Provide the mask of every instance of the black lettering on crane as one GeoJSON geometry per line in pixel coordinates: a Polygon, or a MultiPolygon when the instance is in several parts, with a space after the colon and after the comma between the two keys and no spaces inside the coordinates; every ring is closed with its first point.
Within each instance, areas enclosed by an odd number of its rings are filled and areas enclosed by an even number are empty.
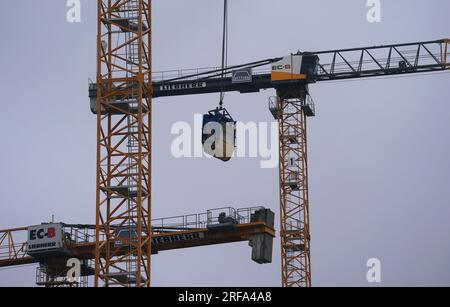
{"type": "Polygon", "coordinates": [[[30,240],[36,240],[37,239],[36,236],[36,230],[32,230],[31,232],[30,230],[30,240]]]}

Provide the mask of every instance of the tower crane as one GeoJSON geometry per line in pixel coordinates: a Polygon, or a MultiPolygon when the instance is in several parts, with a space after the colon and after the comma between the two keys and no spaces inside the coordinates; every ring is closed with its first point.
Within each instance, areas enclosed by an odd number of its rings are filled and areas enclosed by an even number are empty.
{"type": "MultiPolygon", "coordinates": [[[[175,76],[168,72],[152,73],[151,32],[151,0],[98,0],[98,27],[97,82],[89,85],[91,111],[97,115],[97,234],[106,236],[102,244],[97,237],[95,280],[96,287],[101,279],[108,286],[111,274],[133,273],[138,286],[148,286],[150,281],[151,231],[150,227],[151,205],[152,99],[171,96],[213,93],[221,93],[221,107],[223,102],[223,93],[233,91],[244,93],[258,92],[263,89],[276,89],[276,97],[269,99],[269,109],[279,124],[279,179],[282,286],[311,286],[311,270],[307,146],[307,118],[315,115],[315,107],[309,91],[309,84],[326,81],[388,76],[440,71],[449,69],[448,53],[449,39],[381,46],[312,52],[300,52],[283,57],[264,60],[237,66],[226,67],[227,5],[225,0],[224,39],[221,68],[215,70],[177,71],[175,76]],[[117,239],[113,225],[126,226],[137,230],[137,239],[129,242],[129,254],[118,257],[107,247],[117,239]],[[269,70],[259,70],[268,65],[269,70]]],[[[227,114],[218,114],[223,123],[233,121],[227,114]]],[[[223,162],[229,157],[222,157],[223,162]]]]}
{"type": "MultiPolygon", "coordinates": [[[[310,95],[309,84],[329,81],[405,75],[409,74],[442,72],[450,69],[449,52],[450,39],[358,48],[300,52],[281,57],[212,70],[206,69],[152,72],[152,9],[151,0],[98,0],[97,54],[97,81],[89,85],[90,109],[97,116],[96,224],[81,227],[59,224],[59,228],[87,229],[93,231],[93,238],[80,244],[65,240],[61,247],[70,249],[68,253],[95,260],[95,267],[91,273],[95,276],[95,286],[150,286],[152,253],[164,249],[158,240],[161,236],[154,226],[151,215],[152,183],[152,100],[173,96],[231,92],[252,93],[274,88],[277,96],[269,98],[268,108],[279,124],[279,175],[281,266],[282,285],[286,287],[311,287],[311,262],[307,144],[307,119],[316,115],[314,102],[310,95]]],[[[206,239],[203,245],[248,240],[255,244],[274,235],[271,219],[252,217],[246,231],[242,225],[242,236],[236,235],[236,224],[226,216],[219,215],[218,222],[232,227],[210,237],[202,230],[206,239]],[[251,221],[259,221],[256,230],[251,221]],[[254,235],[262,235],[255,240],[254,235]]],[[[13,234],[26,230],[30,236],[35,227],[0,231],[0,241],[5,242],[8,257],[0,265],[5,266],[37,262],[44,263],[49,268],[58,267],[58,263],[50,263],[30,254],[29,243],[16,244],[13,234]]],[[[50,269],[45,272],[48,283],[60,275],[50,269]]],[[[198,242],[184,247],[202,245],[198,242]]],[[[165,249],[177,248],[168,244],[165,249]]],[[[207,234],[214,230],[206,228],[207,234]]],[[[59,259],[53,256],[44,259],[59,259]]]]}
{"type": "MultiPolygon", "coordinates": [[[[311,269],[308,176],[307,141],[307,119],[316,115],[314,102],[310,95],[309,85],[329,81],[382,77],[393,77],[411,74],[443,72],[450,69],[449,52],[450,39],[437,40],[357,48],[339,49],[311,52],[300,52],[283,57],[263,60],[214,70],[207,69],[184,70],[164,72],[156,72],[152,74],[152,98],[227,92],[253,93],[268,89],[275,89],[277,97],[270,97],[268,106],[270,111],[279,124],[279,181],[281,258],[282,285],[286,287],[311,287],[311,269]]],[[[101,89],[97,84],[90,84],[89,94],[91,101],[91,111],[97,115],[114,113],[120,108],[124,111],[133,107],[124,103],[121,84],[114,85],[109,92],[103,85],[101,89]],[[107,93],[113,97],[112,102],[98,104],[98,92],[107,93]]]]}

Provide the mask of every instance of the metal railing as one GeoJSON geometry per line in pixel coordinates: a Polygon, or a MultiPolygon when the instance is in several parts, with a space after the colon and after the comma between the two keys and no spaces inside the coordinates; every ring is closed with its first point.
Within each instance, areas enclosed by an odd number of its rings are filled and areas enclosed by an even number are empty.
{"type": "Polygon", "coordinates": [[[255,207],[236,209],[229,207],[225,207],[223,208],[211,209],[204,213],[157,219],[152,221],[152,225],[155,232],[161,232],[177,230],[185,230],[204,229],[210,226],[216,225],[221,223],[221,216],[233,219],[238,224],[250,223],[251,219],[251,214],[255,213],[258,210],[263,209],[263,207],[255,207]]]}
{"type": "Polygon", "coordinates": [[[86,226],[77,226],[73,225],[69,226],[68,225],[64,225],[63,229],[64,231],[66,241],[67,239],[70,243],[75,244],[93,242],[95,241],[95,228],[86,226]]]}
{"type": "MultiPolygon", "coordinates": [[[[212,77],[221,78],[216,75],[218,75],[217,71],[221,70],[221,67],[207,67],[203,68],[183,69],[178,70],[158,71],[152,73],[152,82],[162,82],[167,80],[176,79],[181,79],[184,81],[193,81],[197,80],[206,79],[212,77]],[[201,76],[196,76],[201,74],[201,76]]],[[[258,75],[270,74],[270,68],[253,68],[252,73],[253,76],[258,75]]],[[[223,75],[226,77],[231,77],[232,71],[230,70],[223,75]]]]}

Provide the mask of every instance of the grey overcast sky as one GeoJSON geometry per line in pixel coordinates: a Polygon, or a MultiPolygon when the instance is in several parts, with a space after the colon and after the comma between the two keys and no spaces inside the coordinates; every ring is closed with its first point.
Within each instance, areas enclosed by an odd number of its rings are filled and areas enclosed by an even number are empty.
{"type": "MultiPolygon", "coordinates": [[[[366,261],[374,256],[382,261],[382,286],[450,286],[450,108],[449,73],[402,78],[319,84],[310,87],[317,106],[317,117],[309,119],[309,150],[313,285],[318,286],[366,286],[366,261]]],[[[26,226],[48,221],[53,213],[57,220],[69,223],[93,223],[95,208],[95,117],[90,113],[87,95],[88,77],[95,77],[96,19],[96,0],[82,0],[82,23],[69,24],[66,20],[67,7],[64,0],[2,0],[0,12],[0,87],[1,91],[0,126],[0,228],[26,226]]],[[[450,0],[382,0],[382,23],[371,24],[366,21],[366,0],[230,0],[230,63],[241,63],[288,54],[300,50],[320,50],[450,38],[450,0]]],[[[193,122],[193,113],[203,113],[217,105],[217,95],[156,99],[154,114],[154,183],[153,216],[160,217],[201,212],[223,206],[244,207],[258,205],[270,207],[278,214],[278,169],[260,169],[258,159],[235,159],[226,164],[209,159],[174,159],[171,154],[171,126],[177,121],[193,122]]],[[[156,70],[217,66],[220,62],[222,0],[154,0],[154,65],[156,70]]],[[[273,264],[261,266],[251,262],[248,243],[241,243],[160,253],[153,257],[153,284],[160,286],[280,286],[279,240],[275,244],[273,264]]],[[[273,90],[255,94],[227,94],[227,107],[236,119],[243,121],[272,122],[266,103],[273,90]]],[[[0,269],[0,286],[34,286],[34,265],[22,268],[0,269]]]]}

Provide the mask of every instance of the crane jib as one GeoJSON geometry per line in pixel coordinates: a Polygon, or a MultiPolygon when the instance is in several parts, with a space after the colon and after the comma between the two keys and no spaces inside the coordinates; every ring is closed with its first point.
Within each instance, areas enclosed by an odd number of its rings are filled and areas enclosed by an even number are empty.
{"type": "MultiPolygon", "coordinates": [[[[153,82],[153,98],[187,95],[227,92],[253,93],[262,90],[283,87],[294,87],[300,84],[338,80],[355,79],[441,71],[450,69],[448,50],[449,39],[425,42],[336,50],[294,54],[285,57],[228,67],[226,71],[226,77],[222,78],[222,70],[194,70],[202,72],[194,74],[185,74],[185,70],[178,72],[180,76],[174,79],[165,79],[161,77],[171,74],[166,72],[156,73],[153,82]],[[262,65],[266,65],[267,70],[255,70],[262,65]]],[[[97,91],[97,85],[91,83],[89,93],[91,100],[91,109],[95,114],[97,91]]]]}

